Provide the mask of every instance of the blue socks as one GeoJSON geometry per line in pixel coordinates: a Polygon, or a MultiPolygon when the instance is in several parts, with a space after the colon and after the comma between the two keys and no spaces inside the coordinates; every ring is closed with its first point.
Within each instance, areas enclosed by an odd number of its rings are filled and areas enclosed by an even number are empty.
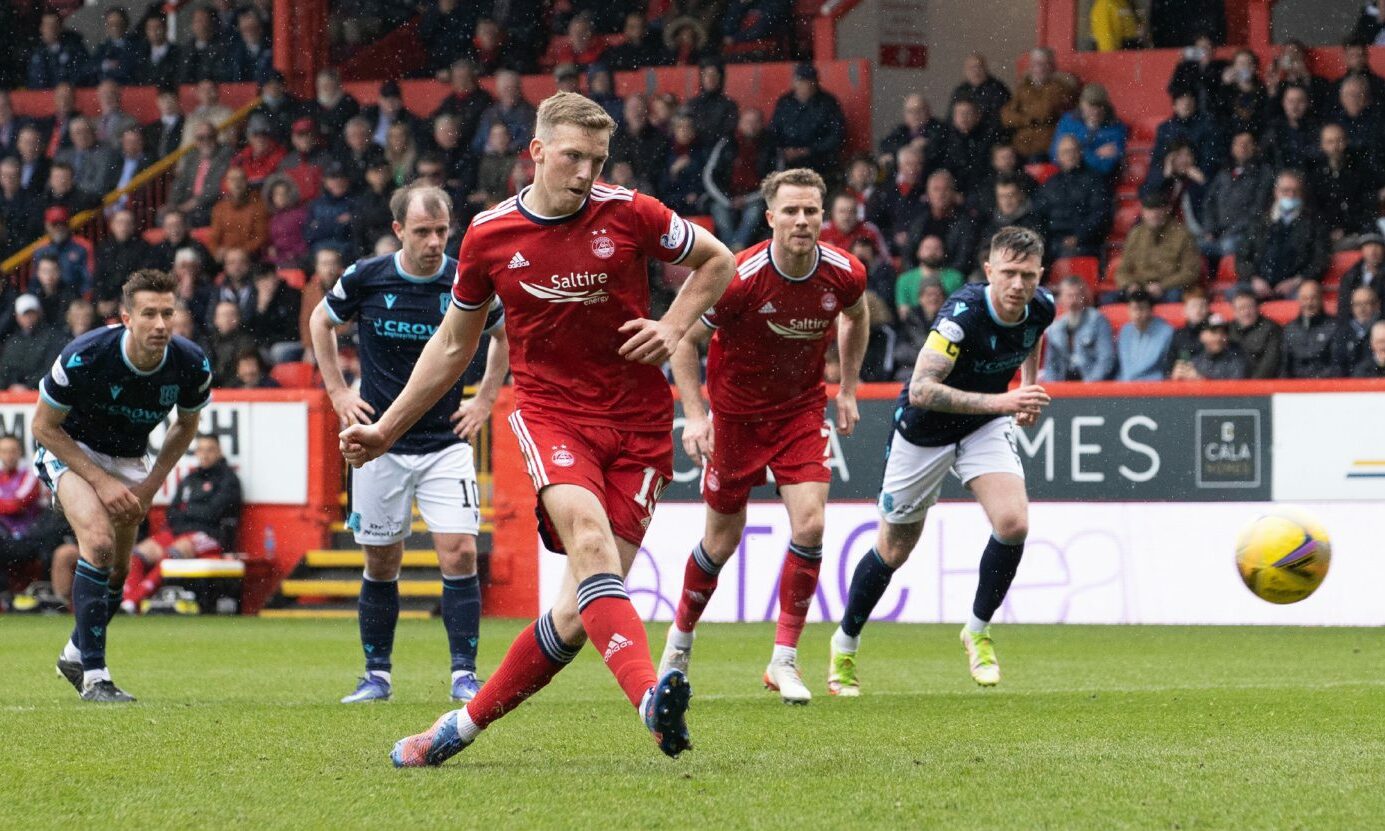
{"type": "Polygon", "coordinates": [[[859,562],[854,572],[849,591],[847,604],[840,624],[841,632],[852,638],[858,637],[865,624],[890,583],[895,570],[886,564],[873,547],[859,562]]]}
{"type": "Polygon", "coordinates": [[[358,616],[360,635],[365,656],[367,671],[388,672],[391,668],[391,659],[395,629],[398,621],[400,605],[397,581],[375,581],[363,576],[358,603],[358,616]]]}
{"type": "Polygon", "coordinates": [[[79,558],[72,588],[72,604],[75,620],[74,642],[79,650],[84,671],[100,670],[106,667],[105,653],[106,631],[110,618],[111,593],[109,583],[109,569],[99,568],[79,558]]]}
{"type": "Polygon", "coordinates": [[[460,671],[475,672],[478,639],[481,614],[481,593],[478,574],[459,577],[449,577],[443,574],[443,587],[441,605],[441,613],[447,633],[451,658],[451,668],[454,673],[460,671]]]}
{"type": "Polygon", "coordinates": [[[973,615],[980,620],[989,622],[1003,601],[1017,572],[1024,548],[1024,543],[1012,544],[1002,543],[993,536],[988,541],[980,562],[979,578],[973,606],[973,615]]]}

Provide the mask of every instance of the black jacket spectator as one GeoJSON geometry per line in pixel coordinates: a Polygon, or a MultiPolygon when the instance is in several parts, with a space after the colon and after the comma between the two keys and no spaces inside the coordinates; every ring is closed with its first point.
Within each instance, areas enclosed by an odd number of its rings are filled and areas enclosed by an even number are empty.
{"type": "Polygon", "coordinates": [[[723,138],[732,136],[736,128],[739,111],[738,105],[723,92],[724,71],[720,63],[713,61],[704,61],[700,69],[702,91],[685,103],[684,108],[692,118],[698,132],[699,140],[704,147],[710,148],[723,138]]]}
{"type": "Polygon", "coordinates": [[[1230,235],[1238,238],[1244,235],[1254,218],[1263,214],[1272,196],[1273,174],[1270,169],[1257,161],[1252,161],[1242,166],[1228,166],[1218,173],[1207,188],[1201,217],[1204,231],[1217,239],[1230,235]]]}
{"type": "Polygon", "coordinates": [[[489,93],[475,84],[474,69],[464,62],[461,66],[454,66],[452,71],[454,75],[451,92],[442,101],[430,117],[432,121],[444,113],[456,116],[461,145],[468,146],[475,135],[483,114],[495,103],[494,97],[489,93]],[[466,80],[459,82],[456,76],[461,72],[466,80]]]}
{"type": "Polygon", "coordinates": [[[921,180],[912,184],[898,181],[886,184],[876,189],[867,202],[865,211],[867,220],[877,226],[896,250],[896,255],[907,249],[907,239],[896,239],[901,234],[906,234],[913,222],[926,210],[925,184],[921,180]]]}
{"type": "Polygon", "coordinates": [[[986,72],[983,65],[984,78],[976,85],[965,79],[954,88],[951,94],[950,103],[954,104],[959,100],[965,99],[973,101],[979,108],[983,122],[994,126],[999,124],[999,112],[1011,98],[1011,92],[1003,82],[986,72]]]}
{"type": "Polygon", "coordinates": [[[614,71],[626,71],[663,64],[665,57],[665,53],[658,34],[649,33],[643,12],[632,12],[626,16],[622,37],[619,42],[610,46],[602,53],[601,62],[614,71]]]}
{"type": "Polygon", "coordinates": [[[9,244],[22,247],[40,236],[43,232],[40,209],[34,196],[18,187],[17,173],[11,174],[0,171],[0,182],[4,177],[14,175],[13,184],[0,186],[0,219],[9,237],[9,244]]]}
{"type": "Polygon", "coordinates": [[[1180,116],[1178,108],[1185,105],[1177,103],[1185,99],[1176,99],[1175,113],[1159,125],[1156,132],[1155,143],[1151,156],[1151,170],[1161,170],[1164,158],[1174,143],[1181,140],[1192,148],[1199,167],[1209,176],[1213,175],[1220,167],[1223,158],[1221,132],[1212,117],[1205,112],[1194,109],[1188,114],[1180,116]]]}
{"type": "Polygon", "coordinates": [[[273,57],[270,41],[265,32],[264,23],[252,8],[246,7],[237,12],[237,32],[232,39],[226,58],[225,80],[229,82],[241,82],[260,83],[266,80],[273,70],[273,57]]]}
{"type": "Polygon", "coordinates": [[[166,120],[162,118],[156,119],[145,126],[145,144],[152,156],[157,159],[162,159],[180,148],[182,135],[185,127],[185,118],[179,115],[166,120]]]}
{"type": "Polygon", "coordinates": [[[302,115],[304,108],[304,101],[284,91],[282,77],[275,71],[270,73],[260,90],[261,94],[260,101],[252,111],[249,117],[262,116],[270,125],[271,134],[277,143],[286,147],[290,146],[292,125],[302,115]]]}
{"type": "Polygon", "coordinates": [[[301,302],[301,293],[287,284],[270,268],[256,275],[254,289],[251,294],[251,302],[243,320],[243,327],[261,349],[278,343],[295,341],[299,339],[298,321],[301,302]],[[262,302],[260,290],[262,282],[272,280],[275,285],[266,289],[268,299],[262,302]]]}
{"type": "Polygon", "coordinates": [[[1365,357],[1353,368],[1352,377],[1359,378],[1385,378],[1385,363],[1378,363],[1373,353],[1368,351],[1365,357]]]}
{"type": "Polygon", "coordinates": [[[1371,326],[1380,319],[1378,313],[1375,318],[1363,324],[1351,316],[1341,319],[1333,336],[1332,349],[1332,357],[1336,367],[1336,374],[1342,377],[1349,377],[1356,366],[1371,355],[1369,342],[1371,326]]]}
{"type": "Polygon", "coordinates": [[[136,68],[136,83],[162,89],[176,85],[179,81],[182,61],[182,51],[179,46],[167,41],[167,24],[161,16],[154,16],[145,21],[145,38],[139,45],[139,59],[136,68]]]}
{"type": "Polygon", "coordinates": [[[770,125],[770,131],[779,147],[784,164],[788,167],[808,167],[832,177],[840,167],[840,153],[845,137],[845,116],[837,99],[817,86],[816,70],[809,65],[800,65],[795,71],[794,89],[781,96],[776,103],[770,125]]]}
{"type": "Polygon", "coordinates": [[[1329,378],[1337,375],[1337,368],[1333,360],[1333,343],[1336,326],[1336,318],[1320,313],[1313,316],[1301,316],[1284,326],[1284,361],[1281,376],[1287,378],[1329,378]]]}
{"type": "Polygon", "coordinates": [[[1068,254],[1086,253],[1093,254],[1099,249],[1103,235],[1110,221],[1111,199],[1109,191],[1100,177],[1081,165],[1073,169],[1056,173],[1040,187],[1035,200],[1049,227],[1048,247],[1058,256],[1063,256],[1057,252],[1067,250],[1068,254]],[[1076,237],[1076,246],[1068,246],[1063,241],[1069,237],[1076,237]]]}
{"type": "Polygon", "coordinates": [[[637,179],[650,184],[657,183],[670,149],[670,142],[662,132],[647,123],[645,119],[644,103],[641,99],[637,106],[627,101],[625,123],[616,129],[611,141],[610,163],[628,162],[637,179]],[[631,111],[638,110],[638,115],[631,111]]]}
{"type": "MultiPolygon", "coordinates": [[[[110,78],[124,85],[138,82],[138,74],[140,63],[140,48],[142,44],[127,31],[118,37],[104,39],[92,53],[93,68],[100,79],[110,78]]],[[[106,14],[113,15],[114,10],[109,10],[106,14]]]]}
{"type": "Polygon", "coordinates": [[[1385,309],[1385,264],[1377,265],[1373,267],[1363,258],[1356,263],[1341,277],[1338,288],[1338,304],[1336,312],[1337,316],[1344,319],[1350,315],[1350,299],[1353,292],[1358,288],[1364,285],[1373,289],[1378,297],[1381,307],[1385,309]]]}
{"type": "Polygon", "coordinates": [[[1215,354],[1205,349],[1193,356],[1190,362],[1200,378],[1207,380],[1240,380],[1248,377],[1249,367],[1244,355],[1235,345],[1228,345],[1228,347],[1215,354]]]}
{"type": "Polygon", "coordinates": [[[223,457],[210,467],[198,467],[191,470],[182,478],[168,507],[166,516],[169,528],[175,535],[202,532],[226,545],[234,541],[227,540],[228,533],[233,531],[239,519],[242,507],[242,490],[239,478],[223,457]]]}
{"type": "Polygon", "coordinates": [[[225,43],[219,40],[201,41],[195,39],[181,46],[178,76],[182,84],[194,84],[203,80],[223,81],[228,60],[228,51],[225,43]]]}
{"type": "Polygon", "coordinates": [[[35,89],[51,89],[59,83],[65,82],[80,86],[87,85],[91,79],[91,58],[80,35],[70,30],[62,29],[62,24],[56,13],[50,12],[44,15],[44,27],[54,26],[61,31],[49,42],[39,42],[29,56],[27,75],[28,87],[35,89]],[[50,16],[55,19],[51,25],[48,20],[50,16]]]}
{"type": "Polygon", "coordinates": [[[123,241],[119,240],[113,235],[106,236],[98,245],[95,252],[96,268],[93,301],[115,301],[121,297],[121,288],[131,273],[149,265],[154,255],[153,249],[140,235],[136,234],[123,241]]]}
{"type": "Polygon", "coordinates": [[[1245,356],[1248,364],[1248,379],[1272,379],[1278,377],[1283,363],[1283,329],[1275,322],[1263,316],[1259,316],[1255,322],[1248,327],[1243,327],[1234,321],[1230,326],[1229,335],[1231,343],[1237,345],[1245,356]]]}
{"type": "Polygon", "coordinates": [[[448,67],[459,58],[467,56],[475,26],[486,4],[464,0],[433,0],[424,11],[419,23],[418,35],[423,44],[427,58],[424,66],[430,75],[448,67]]]}
{"type": "MultiPolygon", "coordinates": [[[[962,117],[954,113],[953,123],[947,129],[942,146],[941,159],[942,165],[952,172],[961,191],[970,192],[985,178],[990,168],[990,151],[996,140],[995,134],[979,118],[979,113],[962,117]]],[[[974,105],[967,102],[954,105],[954,109],[975,111],[974,105]]]]}
{"type": "Polygon", "coordinates": [[[1209,55],[1198,55],[1196,60],[1182,60],[1175,67],[1166,88],[1171,98],[1185,92],[1190,92],[1196,97],[1199,111],[1212,111],[1216,106],[1223,73],[1229,62],[1213,58],[1209,55]]]}
{"type": "Polygon", "coordinates": [[[1319,280],[1328,267],[1331,251],[1325,228],[1306,210],[1301,209],[1287,224],[1277,218],[1278,211],[1274,210],[1253,223],[1236,256],[1236,264],[1239,281],[1248,284],[1253,277],[1259,276],[1268,282],[1272,287],[1285,280],[1296,277],[1319,280]]]}
{"type": "Polygon", "coordinates": [[[936,213],[926,201],[922,211],[909,226],[906,251],[908,255],[905,259],[911,266],[920,241],[926,236],[937,236],[942,239],[946,253],[945,266],[956,269],[964,274],[969,273],[974,266],[974,256],[980,241],[981,219],[973,209],[965,205],[955,205],[948,212],[936,213]]]}
{"type": "Polygon", "coordinates": [[[1288,168],[1303,169],[1308,165],[1308,161],[1317,150],[1318,124],[1306,114],[1307,96],[1301,92],[1293,94],[1302,101],[1303,115],[1299,117],[1281,114],[1271,119],[1261,139],[1264,156],[1276,170],[1288,168]]]}
{"type": "Polygon", "coordinates": [[[359,114],[360,106],[355,98],[343,91],[340,96],[327,105],[318,100],[313,100],[307,104],[306,115],[314,120],[327,138],[330,146],[341,143],[344,128],[347,121],[359,114]]]}
{"type": "Polygon", "coordinates": [[[924,168],[925,174],[938,166],[949,131],[948,125],[930,115],[924,121],[912,125],[906,122],[898,123],[879,143],[879,153],[881,157],[887,156],[893,159],[898,150],[919,139],[923,140],[924,168]]]}
{"type": "MultiPolygon", "coordinates": [[[[165,271],[171,271],[177,251],[183,248],[191,248],[199,255],[204,268],[214,262],[210,252],[204,245],[194,238],[185,234],[178,241],[166,237],[159,243],[150,248],[146,266],[165,271]]],[[[203,321],[199,319],[198,322],[200,326],[203,321]]]]}
{"type": "MultiPolygon", "coordinates": [[[[1318,155],[1308,170],[1308,192],[1317,218],[1328,230],[1350,234],[1360,231],[1368,222],[1374,209],[1375,186],[1373,176],[1364,158],[1352,149],[1348,149],[1334,161],[1326,156],[1318,155]]],[[[1331,125],[1323,130],[1326,136],[1331,134],[1331,125]]]]}
{"type": "Polygon", "coordinates": [[[22,322],[5,340],[0,356],[0,389],[8,390],[13,385],[35,390],[64,344],[64,339],[57,328],[40,322],[27,329],[22,322]]]}

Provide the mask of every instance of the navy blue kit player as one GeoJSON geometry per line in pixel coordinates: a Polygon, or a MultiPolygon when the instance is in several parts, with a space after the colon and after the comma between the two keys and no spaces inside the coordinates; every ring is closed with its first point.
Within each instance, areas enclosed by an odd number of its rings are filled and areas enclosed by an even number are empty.
{"type": "Polygon", "coordinates": [[[40,477],[53,493],[76,535],[80,555],[71,593],[76,628],[58,660],[57,669],[87,701],[114,703],[135,700],[113,683],[104,658],[108,626],[118,609],[136,533],[160,486],[187,451],[197,431],[201,410],[210,402],[211,365],[198,345],[173,333],[176,280],[162,271],[135,271],[122,288],[121,323],[88,332],[67,345],[42,381],[32,430],[39,447],[34,461],[40,477]],[[177,414],[155,459],[149,460],[149,435],[176,406],[177,414]]]}
{"type": "Polygon", "coordinates": [[[960,635],[974,681],[987,687],[999,682],[1000,674],[989,626],[1018,569],[1028,529],[1028,502],[1013,430],[1033,425],[1050,398],[1035,382],[1043,334],[1056,317],[1053,296],[1038,285],[1042,273],[1043,239],[1028,229],[1006,226],[993,237],[984,269],[989,283],[965,285],[946,300],[919,355],[912,378],[900,393],[878,505],[882,520],[876,544],[856,567],[840,627],[832,637],[828,692],[848,697],[860,694],[855,662],[861,630],[897,570],[908,558],[920,538],[928,509],[936,502],[944,478],[950,470],[977,497],[991,524],[992,534],[983,551],[972,612],[960,635]],[[1020,371],[1020,386],[1007,390],[1017,367],[1020,371]]]}
{"type": "MultiPolygon", "coordinates": [[[[485,330],[491,337],[485,374],[475,397],[463,403],[460,379],[386,454],[353,471],[349,525],[366,556],[357,617],[367,669],[356,687],[341,703],[387,700],[390,696],[393,640],[400,610],[398,579],[415,500],[433,539],[443,580],[441,608],[451,655],[451,692],[453,700],[468,702],[479,689],[475,671],[481,609],[476,537],[480,526],[479,491],[470,439],[486,422],[509,365],[503,310],[497,299],[489,310],[485,330]]],[[[452,202],[445,191],[434,186],[413,185],[396,191],[389,203],[402,249],[395,254],[360,260],[347,269],[310,317],[310,331],[324,383],[343,427],[369,422],[401,395],[421,352],[449,309],[457,261],[443,253],[451,225],[452,202]],[[360,391],[347,387],[338,361],[336,328],[356,320],[361,374],[360,391]]]]}

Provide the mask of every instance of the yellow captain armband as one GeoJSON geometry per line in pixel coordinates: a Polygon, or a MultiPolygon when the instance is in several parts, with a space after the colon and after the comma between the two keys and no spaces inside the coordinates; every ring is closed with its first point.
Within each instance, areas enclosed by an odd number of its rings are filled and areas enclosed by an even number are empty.
{"type": "Polygon", "coordinates": [[[950,341],[937,331],[931,331],[928,336],[925,343],[924,348],[944,355],[954,361],[958,358],[960,351],[959,345],[950,341]]]}

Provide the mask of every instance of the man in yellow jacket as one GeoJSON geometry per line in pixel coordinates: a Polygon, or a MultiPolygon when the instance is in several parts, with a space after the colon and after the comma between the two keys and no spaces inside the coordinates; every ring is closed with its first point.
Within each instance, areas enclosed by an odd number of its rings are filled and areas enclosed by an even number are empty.
{"type": "Polygon", "coordinates": [[[1139,12],[1132,0],[1094,0],[1089,19],[1091,34],[1098,51],[1106,52],[1141,47],[1144,40],[1144,25],[1139,12]]]}
{"type": "Polygon", "coordinates": [[[1114,278],[1125,294],[1141,288],[1156,302],[1170,302],[1179,300],[1184,290],[1198,283],[1202,279],[1203,263],[1196,240],[1185,224],[1173,217],[1168,195],[1163,190],[1156,190],[1145,197],[1142,203],[1141,222],[1132,229],[1125,242],[1121,260],[1114,278]]]}

